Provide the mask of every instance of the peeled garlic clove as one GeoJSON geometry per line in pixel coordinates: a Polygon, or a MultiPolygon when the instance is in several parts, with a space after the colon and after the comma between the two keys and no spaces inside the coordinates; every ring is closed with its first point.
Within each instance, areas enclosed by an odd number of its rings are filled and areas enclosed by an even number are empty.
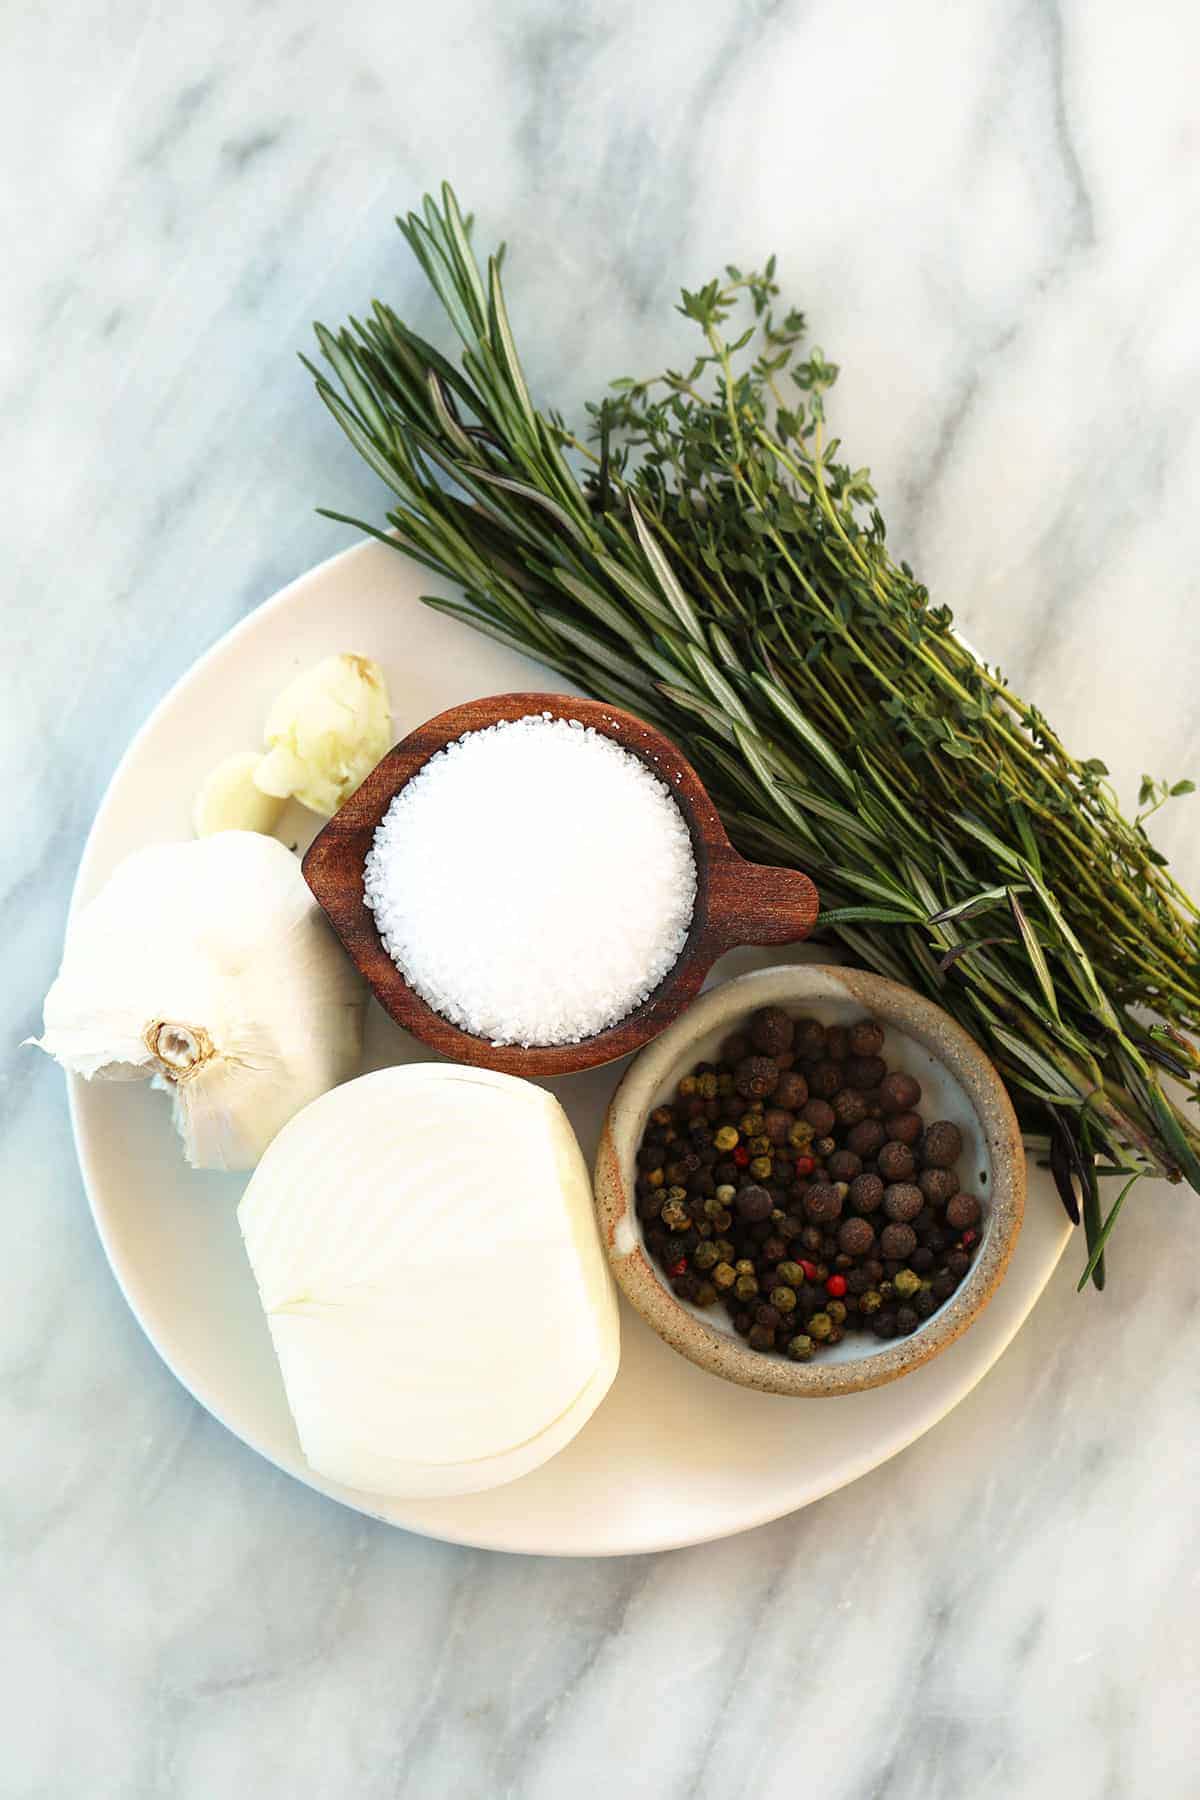
{"type": "Polygon", "coordinates": [[[345,654],[326,658],[296,677],[272,704],[265,727],[266,753],[254,775],[255,784],[266,794],[281,797],[292,796],[320,815],[330,817],[359,785],[392,744],[389,700],[383,673],[375,661],[355,655],[345,654]]]}
{"type": "Polygon", "coordinates": [[[208,774],[197,793],[193,805],[193,828],[198,838],[227,830],[244,830],[270,835],[284,810],[284,800],[261,789],[255,782],[255,774],[263,758],[259,752],[236,752],[219,762],[208,774]]]}
{"type": "Polygon", "coordinates": [[[118,865],[102,891],[71,920],[59,973],[46,998],[41,1048],[83,1077],[143,1075],[170,1093],[187,1160],[196,1168],[251,1169],[281,1127],[312,1100],[357,1072],[361,1060],[363,983],[334,937],[304,881],[297,860],[276,840],[253,833],[232,831],[139,851],[118,865]]]}

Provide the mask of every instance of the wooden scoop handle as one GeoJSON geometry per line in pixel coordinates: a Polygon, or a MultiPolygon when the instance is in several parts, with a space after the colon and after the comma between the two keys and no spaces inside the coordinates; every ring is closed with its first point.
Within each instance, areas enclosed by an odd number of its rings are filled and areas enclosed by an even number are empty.
{"type": "Polygon", "coordinates": [[[819,893],[810,878],[797,870],[752,864],[733,853],[714,862],[710,871],[709,922],[715,936],[726,949],[739,945],[766,946],[788,944],[808,937],[819,912],[819,893]]]}

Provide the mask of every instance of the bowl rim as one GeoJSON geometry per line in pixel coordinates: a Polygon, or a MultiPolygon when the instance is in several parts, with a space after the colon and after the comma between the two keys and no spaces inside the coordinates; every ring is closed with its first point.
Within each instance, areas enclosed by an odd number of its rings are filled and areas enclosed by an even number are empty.
{"type": "Polygon", "coordinates": [[[802,962],[749,972],[712,987],[632,1061],[611,1100],[604,1120],[594,1174],[595,1206],[603,1243],[620,1290],[658,1335],[693,1363],[722,1378],[765,1392],[794,1397],[821,1397],[859,1392],[891,1382],[932,1359],[963,1333],[991,1299],[1008,1266],[1023,1220],[1026,1180],[1024,1148],[1016,1117],[1000,1076],[980,1046],[948,1013],[919,993],[885,977],[838,965],[802,962]],[[854,1360],[795,1363],[752,1351],[678,1300],[658,1277],[646,1253],[633,1202],[633,1158],[655,1096],[675,1064],[687,1062],[690,1046],[716,1025],[767,1004],[794,1006],[831,999],[854,1001],[930,1053],[955,1080],[976,1116],[991,1165],[986,1223],[979,1252],[960,1288],[911,1335],[854,1360]]]}

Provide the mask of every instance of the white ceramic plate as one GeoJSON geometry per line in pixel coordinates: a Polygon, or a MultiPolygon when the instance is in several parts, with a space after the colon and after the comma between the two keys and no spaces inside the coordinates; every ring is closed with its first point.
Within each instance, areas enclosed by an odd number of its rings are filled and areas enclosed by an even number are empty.
{"type": "MultiPolygon", "coordinates": [[[[514,1551],[567,1555],[620,1554],[679,1546],[735,1533],[799,1508],[863,1474],[911,1443],[963,1398],[1007,1346],[1045,1285],[1070,1233],[1048,1178],[1033,1171],[1023,1232],[1006,1278],[988,1309],[957,1344],[892,1386],[828,1400],[798,1401],[748,1392],[708,1375],[669,1350],[623,1302],[621,1371],[607,1399],[577,1439],[547,1466],[507,1487],[462,1499],[409,1502],[349,1491],[314,1477],[302,1459],[234,1215],[242,1180],[190,1172],[182,1162],[163,1098],[142,1085],[71,1082],[72,1114],[79,1157],[96,1224],[117,1280],[143,1330],[176,1376],[213,1415],[272,1462],[345,1504],[405,1528],[450,1541],[514,1551]]],[[[200,661],[162,702],[130,747],[99,810],[80,868],[74,904],[90,897],[121,857],[143,844],[188,836],[191,794],[211,764],[225,752],[257,745],[267,704],[291,674],[326,654],[350,650],[377,658],[389,679],[398,736],[444,708],[493,692],[563,685],[523,659],[418,604],[430,578],[399,554],[371,541],[315,569],[250,616],[200,661]]],[[[564,1102],[590,1159],[605,1106],[624,1064],[548,1083],[564,1102]]],[[[368,1067],[427,1056],[372,1003],[368,1026],[368,1067]]],[[[777,952],[737,952],[718,963],[713,979],[787,957],[777,952]]],[[[317,822],[297,809],[280,830],[286,841],[305,844],[317,822]]]]}

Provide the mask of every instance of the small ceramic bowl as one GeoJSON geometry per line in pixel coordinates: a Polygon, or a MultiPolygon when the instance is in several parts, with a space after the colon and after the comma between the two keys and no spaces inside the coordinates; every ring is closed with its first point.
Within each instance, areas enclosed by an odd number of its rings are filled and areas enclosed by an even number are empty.
{"type": "Polygon", "coordinates": [[[399,1024],[435,1050],[456,1061],[527,1077],[548,1077],[593,1068],[637,1050],[677,1017],[696,995],[717,956],[738,945],[784,945],[806,938],[815,920],[819,901],[813,882],[799,871],[749,864],[733,848],[701,780],[671,742],[653,727],[618,708],[562,694],[515,693],[470,702],[430,719],[388,753],[318,835],[303,860],[304,877],[378,1000],[399,1024]],[[364,895],[364,863],[377,827],[396,794],[433,756],[464,734],[533,714],[583,722],[635,754],[669,787],[689,828],[697,870],[697,895],[689,934],[675,965],[643,1004],[605,1031],[573,1043],[546,1046],[498,1045],[463,1031],[433,1010],[408,984],[385,950],[364,895]]]}
{"type": "Polygon", "coordinates": [[[817,964],[800,964],[747,974],[708,991],[631,1064],[608,1107],[594,1176],[598,1220],[614,1274],[625,1296],[666,1342],[700,1367],[731,1381],[766,1392],[813,1397],[852,1393],[887,1383],[928,1361],[964,1332],[992,1296],[1008,1264],[1023,1218],[1026,1163],[1017,1121],[1000,1078],[980,1047],[941,1008],[901,985],[858,970],[817,964]],[[700,1061],[715,1061],[722,1040],[766,1004],[828,1023],[851,1023],[869,1014],[886,1029],[884,1056],[890,1068],[910,1073],[922,1084],[921,1112],[926,1119],[949,1118],[963,1131],[964,1148],[958,1167],[963,1186],[984,1202],[980,1244],[973,1264],[957,1291],[910,1336],[882,1343],[866,1333],[849,1332],[840,1344],[802,1364],[752,1350],[737,1336],[723,1308],[700,1310],[676,1298],[645,1251],[634,1199],[635,1157],[649,1113],[672,1096],[680,1079],[700,1061]]]}

